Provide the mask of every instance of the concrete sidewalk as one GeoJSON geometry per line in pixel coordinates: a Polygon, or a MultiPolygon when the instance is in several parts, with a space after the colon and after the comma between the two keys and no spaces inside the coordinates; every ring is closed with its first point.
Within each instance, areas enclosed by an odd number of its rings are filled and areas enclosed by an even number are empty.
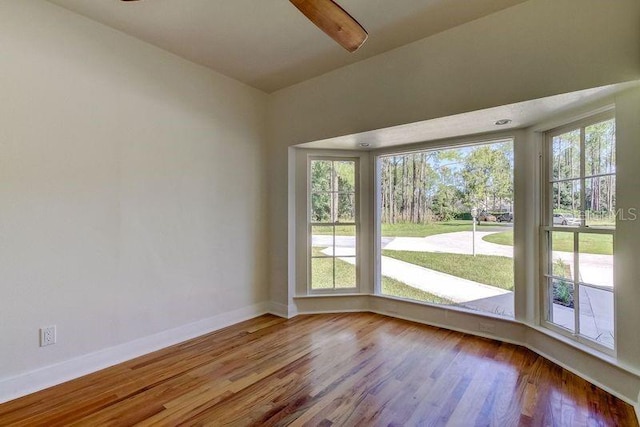
{"type": "Polygon", "coordinates": [[[432,294],[450,300],[458,305],[477,310],[512,317],[514,316],[514,303],[513,292],[429,269],[392,258],[382,256],[381,261],[381,274],[432,294]]]}
{"type": "MultiPolygon", "coordinates": [[[[514,309],[513,292],[433,270],[392,258],[383,256],[381,260],[381,275],[397,280],[410,286],[449,300],[458,305],[477,310],[512,317],[514,316],[514,309]]],[[[355,249],[346,247],[336,248],[335,255],[344,257],[338,259],[351,264],[355,264],[355,249]]],[[[327,255],[334,255],[332,248],[326,248],[321,251],[327,255]]]]}

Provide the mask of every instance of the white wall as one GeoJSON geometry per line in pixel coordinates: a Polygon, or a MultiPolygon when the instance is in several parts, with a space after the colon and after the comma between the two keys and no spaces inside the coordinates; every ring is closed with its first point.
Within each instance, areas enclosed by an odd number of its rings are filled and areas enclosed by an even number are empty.
{"type": "Polygon", "coordinates": [[[268,300],[266,276],[265,144],[266,94],[41,0],[2,0],[0,6],[0,389],[2,379],[203,319],[247,308],[268,300]],[[54,324],[58,329],[58,343],[52,347],[38,348],[38,327],[54,324]]]}

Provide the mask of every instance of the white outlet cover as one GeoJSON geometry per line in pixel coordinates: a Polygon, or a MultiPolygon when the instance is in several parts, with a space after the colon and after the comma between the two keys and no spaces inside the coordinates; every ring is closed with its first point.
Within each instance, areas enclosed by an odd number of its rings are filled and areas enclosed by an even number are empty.
{"type": "Polygon", "coordinates": [[[56,325],[52,326],[44,327],[40,329],[40,346],[42,347],[52,345],[56,343],[56,325]]]}

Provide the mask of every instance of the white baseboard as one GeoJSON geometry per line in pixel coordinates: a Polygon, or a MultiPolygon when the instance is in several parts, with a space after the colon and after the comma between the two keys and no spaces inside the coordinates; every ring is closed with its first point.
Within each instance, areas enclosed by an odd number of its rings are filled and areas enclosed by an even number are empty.
{"type": "MultiPolygon", "coordinates": [[[[306,315],[325,314],[329,314],[352,313],[373,312],[375,311],[369,310],[364,310],[356,308],[354,309],[337,309],[315,310],[302,310],[295,315],[306,315]]],[[[383,313],[377,313],[380,314],[385,314],[383,313]]],[[[393,317],[398,317],[396,316],[390,316],[393,317]]]]}
{"type": "Polygon", "coordinates": [[[256,304],[225,313],[132,341],[84,355],[56,364],[37,369],[20,375],[0,380],[0,404],[35,392],[97,371],[158,350],[223,328],[264,314],[271,311],[270,303],[265,302],[256,304]]]}
{"type": "Polygon", "coordinates": [[[290,319],[297,316],[299,314],[297,305],[295,303],[293,304],[288,305],[288,318],[290,319]]]}
{"type": "Polygon", "coordinates": [[[425,320],[408,316],[399,315],[398,313],[375,309],[369,310],[369,312],[400,319],[422,324],[429,326],[467,334],[502,342],[510,344],[522,346],[522,344],[518,341],[508,339],[470,329],[461,328],[436,322],[425,321],[425,320]]]}
{"type": "Polygon", "coordinates": [[[289,310],[287,305],[271,301],[269,304],[269,313],[279,317],[285,318],[287,319],[292,317],[289,314],[289,310]]]}
{"type": "Polygon", "coordinates": [[[290,305],[275,302],[271,301],[269,304],[270,308],[269,312],[274,315],[285,318],[286,319],[290,319],[298,315],[298,310],[296,304],[288,304],[290,305]]]}

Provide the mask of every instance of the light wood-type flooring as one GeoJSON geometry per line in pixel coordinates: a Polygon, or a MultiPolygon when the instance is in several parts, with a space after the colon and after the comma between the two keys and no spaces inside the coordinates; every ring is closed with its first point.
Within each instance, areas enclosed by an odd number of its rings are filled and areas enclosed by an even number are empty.
{"type": "Polygon", "coordinates": [[[46,426],[69,425],[160,425],[263,426],[280,425],[303,426],[516,426],[638,426],[633,407],[528,350],[517,346],[369,313],[306,315],[287,320],[265,315],[133,360],[0,406],[0,425],[46,426]]]}

